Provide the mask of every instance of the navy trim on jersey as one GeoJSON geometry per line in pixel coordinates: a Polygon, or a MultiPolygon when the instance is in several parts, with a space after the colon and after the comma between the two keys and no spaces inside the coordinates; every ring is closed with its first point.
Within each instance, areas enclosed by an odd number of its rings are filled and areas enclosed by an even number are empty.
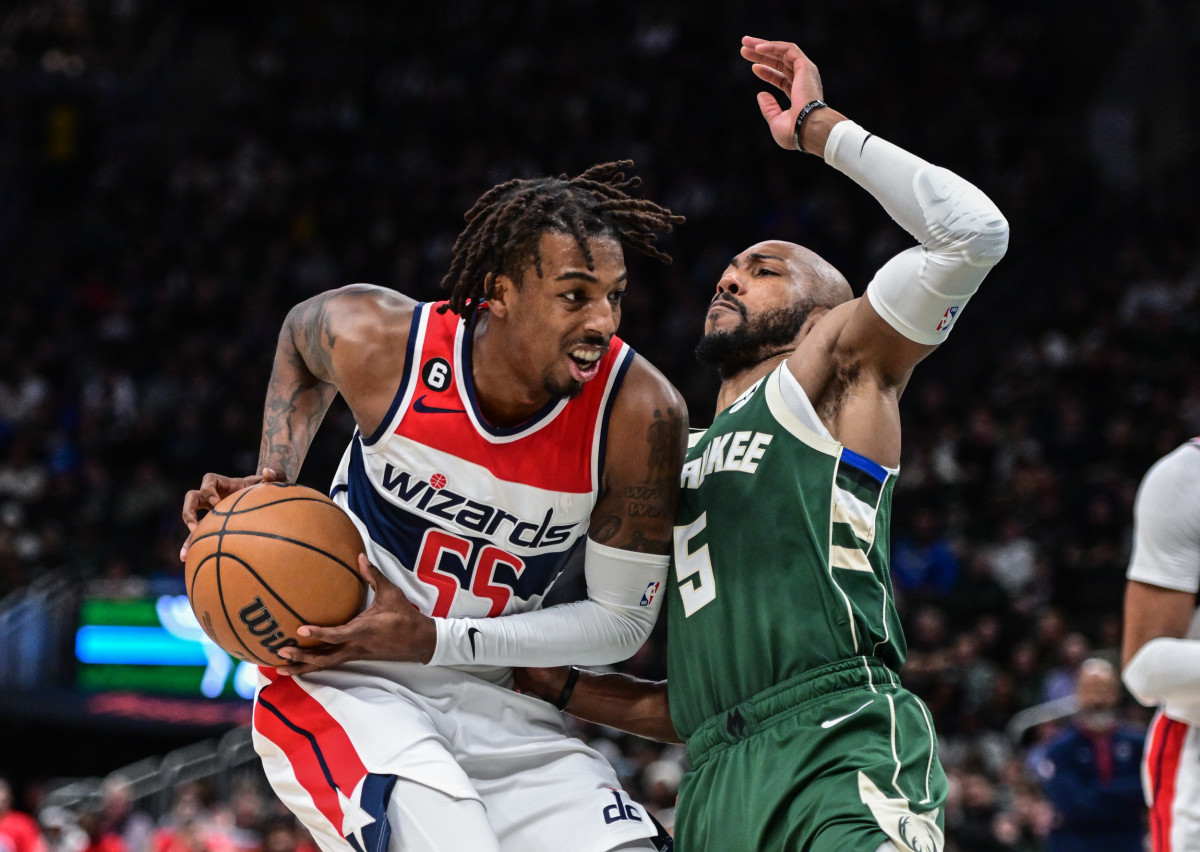
{"type": "Polygon", "coordinates": [[[617,373],[599,420],[600,428],[598,461],[594,479],[598,486],[602,481],[606,457],[607,436],[610,416],[620,388],[632,363],[635,353],[632,347],[626,344],[622,363],[615,368],[617,373]]]}
{"type": "Polygon", "coordinates": [[[414,355],[420,321],[429,307],[429,303],[419,303],[414,310],[406,347],[404,371],[397,391],[383,420],[371,436],[362,439],[365,446],[372,446],[382,438],[387,429],[391,425],[409,385],[411,375],[419,366],[415,364],[414,355]]]}
{"type": "Polygon", "coordinates": [[[472,359],[472,348],[471,344],[473,336],[470,327],[462,337],[461,349],[458,354],[462,367],[463,386],[462,392],[472,409],[475,420],[484,431],[495,437],[508,437],[526,431],[551,415],[564,400],[560,397],[553,397],[537,412],[524,422],[512,427],[496,427],[487,422],[479,407],[473,383],[472,359]]]}
{"type": "MultiPolygon", "coordinates": [[[[377,491],[364,466],[362,449],[358,441],[351,444],[351,458],[347,468],[347,507],[365,526],[370,540],[391,554],[407,570],[415,572],[421,544],[428,529],[442,530],[471,543],[469,565],[445,555],[437,566],[437,572],[454,576],[463,590],[470,590],[474,568],[474,557],[483,547],[490,544],[505,551],[504,541],[474,535],[442,525],[392,503],[377,491]]],[[[509,587],[517,598],[527,601],[536,596],[545,595],[567,565],[567,561],[575,548],[519,556],[525,567],[518,575],[509,565],[498,565],[494,581],[509,587]]],[[[583,542],[585,536],[580,536],[575,546],[583,542]]]]}
{"type": "Polygon", "coordinates": [[[848,464],[861,471],[880,483],[887,479],[888,473],[887,469],[868,458],[843,447],[841,457],[848,464]]]}

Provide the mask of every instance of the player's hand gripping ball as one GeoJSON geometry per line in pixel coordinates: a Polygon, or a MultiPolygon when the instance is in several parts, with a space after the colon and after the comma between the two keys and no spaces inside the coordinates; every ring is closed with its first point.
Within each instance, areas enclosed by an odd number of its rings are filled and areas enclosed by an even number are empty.
{"type": "Polygon", "coordinates": [[[261,483],[228,496],[203,517],[194,532],[185,563],[185,585],[194,612],[203,629],[215,643],[238,659],[271,667],[289,663],[277,654],[285,646],[317,644],[296,634],[299,625],[337,626],[345,623],[361,611],[367,590],[356,568],[359,553],[365,552],[361,536],[346,512],[318,491],[297,484],[261,483]]]}

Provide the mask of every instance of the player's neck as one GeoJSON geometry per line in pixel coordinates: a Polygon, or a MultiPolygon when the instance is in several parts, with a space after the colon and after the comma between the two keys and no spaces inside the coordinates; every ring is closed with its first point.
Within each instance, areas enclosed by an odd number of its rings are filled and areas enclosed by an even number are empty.
{"type": "Polygon", "coordinates": [[[491,317],[481,316],[473,332],[472,349],[472,382],[479,410],[488,424],[495,427],[506,428],[524,423],[544,407],[550,398],[540,377],[532,379],[519,371],[519,360],[511,356],[498,330],[485,334],[491,317]]]}
{"type": "Polygon", "coordinates": [[[714,417],[731,405],[748,389],[756,382],[771,372],[791,355],[794,350],[790,348],[769,355],[755,365],[723,379],[718,395],[714,417]]]}

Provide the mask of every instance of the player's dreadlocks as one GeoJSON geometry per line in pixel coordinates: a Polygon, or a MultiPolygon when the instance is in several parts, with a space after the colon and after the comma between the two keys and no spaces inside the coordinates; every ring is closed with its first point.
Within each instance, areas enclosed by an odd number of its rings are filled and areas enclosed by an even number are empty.
{"type": "Polygon", "coordinates": [[[520,282],[520,269],[531,257],[539,275],[542,271],[538,242],[543,231],[557,231],[573,235],[590,269],[594,266],[588,239],[601,235],[611,235],[652,257],[669,264],[672,258],[653,246],[659,232],[668,232],[684,218],[651,201],[632,197],[626,191],[641,184],[638,176],[627,178],[622,170],[634,166],[632,161],[624,160],[595,165],[576,177],[516,179],[497,185],[483,195],[465,216],[467,224],[454,243],[452,263],[441,284],[451,291],[447,308],[471,320],[486,295],[485,284],[489,273],[498,272],[520,282]]]}

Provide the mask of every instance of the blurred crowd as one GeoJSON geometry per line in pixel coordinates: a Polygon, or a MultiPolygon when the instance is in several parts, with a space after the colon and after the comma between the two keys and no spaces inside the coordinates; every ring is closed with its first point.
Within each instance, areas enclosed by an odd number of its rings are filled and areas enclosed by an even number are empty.
{"type": "Polygon", "coordinates": [[[0,777],[0,847],[9,852],[318,852],[315,844],[305,828],[266,791],[261,779],[250,773],[233,784],[229,796],[216,795],[211,785],[193,780],[177,786],[166,810],[158,815],[144,808],[133,797],[129,783],[117,774],[107,779],[95,804],[75,810],[56,805],[39,806],[36,801],[29,803],[37,817],[15,808],[7,797],[8,783],[0,777]]]}
{"type": "MultiPolygon", "coordinates": [[[[1090,656],[1118,662],[1121,596],[1136,483],[1152,461],[1200,430],[1200,227],[1196,72],[1200,24],[1193,4],[870,0],[747,11],[739,3],[714,3],[703,16],[681,0],[652,4],[567,0],[509,4],[454,0],[410,17],[405,4],[291,2],[150,4],[139,0],[26,0],[9,4],[0,37],[0,278],[5,296],[0,351],[0,597],[48,570],[123,581],[180,576],[181,496],[208,470],[241,474],[255,468],[263,393],[280,322],[290,305],[325,288],[366,280],[434,299],[464,212],[491,185],[514,176],[581,171],[595,162],[631,157],[647,193],[689,219],[663,245],[676,259],[668,268],[629,257],[633,280],[621,334],[671,378],[687,398],[694,426],[708,423],[716,380],[691,360],[704,308],[721,268],[744,244],[771,236],[806,243],[841,268],[858,291],[907,238],[867,195],[818,162],[773,147],[753,101],[759,87],[736,54],[742,33],[797,40],[820,66],[828,100],[867,128],[980,184],[1010,218],[1013,244],[944,347],[919,368],[902,401],[905,442],[893,527],[895,585],[911,648],[904,679],[932,708],[954,790],[948,832],[969,850],[1040,850],[1057,818],[1037,776],[1038,759],[1067,720],[1011,731],[1017,712],[1074,693],[1079,665],[1090,656]]],[[[645,798],[669,811],[682,754],[582,726],[645,798]]],[[[323,489],[353,425],[336,406],[313,447],[301,480],[323,489]]],[[[664,675],[663,630],[626,668],[652,678],[664,675]]],[[[1120,711],[1136,725],[1148,717],[1124,699],[1120,711]]]]}

